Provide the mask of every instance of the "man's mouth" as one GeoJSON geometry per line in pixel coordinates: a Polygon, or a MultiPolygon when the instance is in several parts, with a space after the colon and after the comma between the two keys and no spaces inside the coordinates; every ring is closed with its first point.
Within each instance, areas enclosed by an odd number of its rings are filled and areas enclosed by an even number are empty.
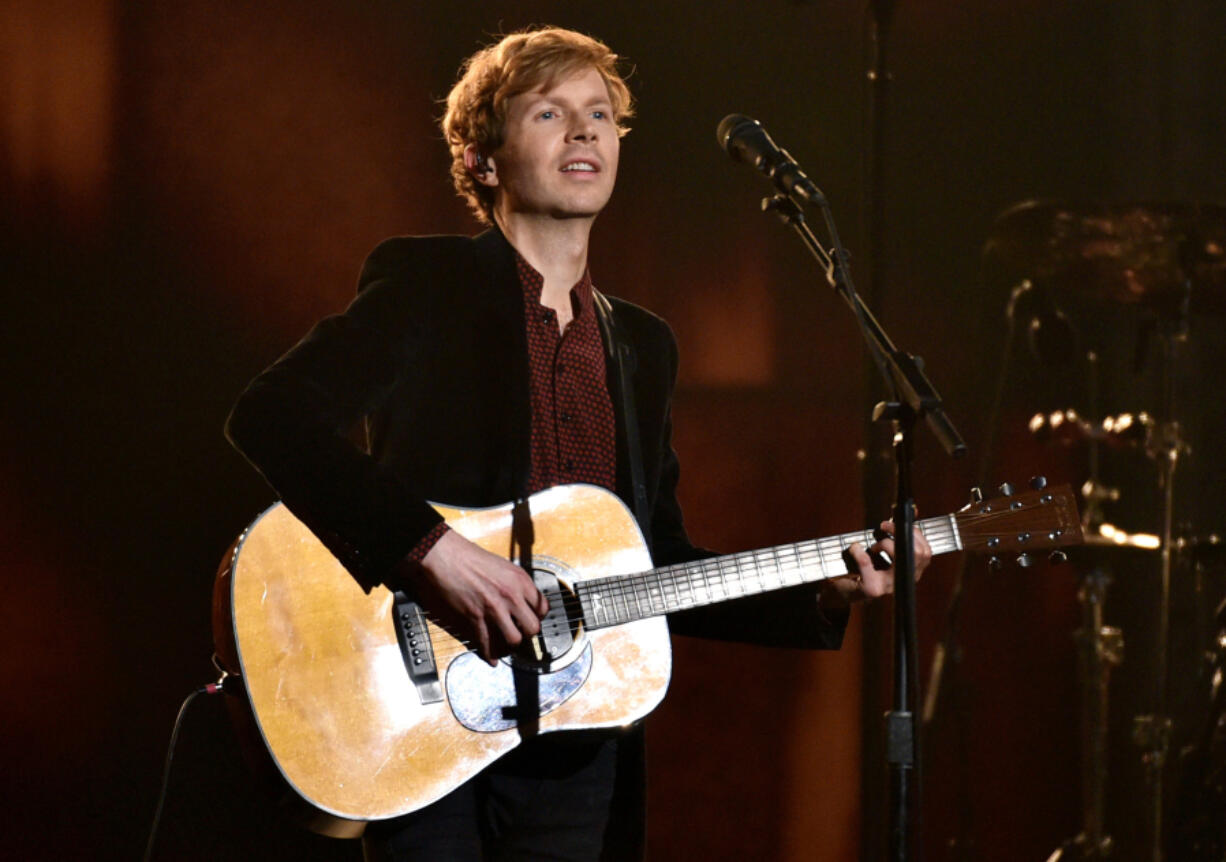
{"type": "Polygon", "coordinates": [[[592,173],[599,172],[599,168],[592,162],[581,160],[570,162],[563,166],[562,172],[588,172],[592,173]]]}

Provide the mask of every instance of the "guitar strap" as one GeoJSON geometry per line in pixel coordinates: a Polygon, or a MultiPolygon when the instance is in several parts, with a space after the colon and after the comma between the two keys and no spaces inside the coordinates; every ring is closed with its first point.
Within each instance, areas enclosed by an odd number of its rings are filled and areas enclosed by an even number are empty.
{"type": "Polygon", "coordinates": [[[635,514],[649,549],[651,545],[650,524],[646,485],[635,403],[632,392],[631,375],[636,364],[636,357],[630,344],[619,337],[612,306],[605,296],[593,289],[598,321],[600,325],[606,348],[607,360],[615,364],[622,402],[622,421],[628,456],[635,514]]]}

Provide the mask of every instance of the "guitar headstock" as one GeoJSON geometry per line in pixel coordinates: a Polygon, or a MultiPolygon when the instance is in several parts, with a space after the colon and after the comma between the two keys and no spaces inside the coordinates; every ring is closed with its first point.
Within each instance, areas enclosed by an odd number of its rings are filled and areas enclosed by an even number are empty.
{"type": "Polygon", "coordinates": [[[1052,562],[1062,562],[1065,557],[1060,547],[1084,543],[1082,529],[1073,492],[1069,486],[1048,487],[1042,476],[1031,480],[1031,490],[1018,493],[1007,483],[1000,487],[1000,496],[984,501],[976,492],[970,504],[955,515],[964,550],[991,553],[993,567],[999,567],[1005,555],[1016,555],[1016,562],[1023,567],[1033,565],[1036,552],[1050,550],[1052,562]]]}

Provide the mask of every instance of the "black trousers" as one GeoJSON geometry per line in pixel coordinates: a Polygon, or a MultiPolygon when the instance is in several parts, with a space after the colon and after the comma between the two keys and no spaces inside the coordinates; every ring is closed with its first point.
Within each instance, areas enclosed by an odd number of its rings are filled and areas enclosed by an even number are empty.
{"type": "Polygon", "coordinates": [[[362,842],[367,862],[518,862],[522,860],[555,860],[559,862],[597,862],[601,855],[617,771],[617,738],[572,737],[564,733],[531,739],[440,800],[404,817],[369,824],[362,842]]]}

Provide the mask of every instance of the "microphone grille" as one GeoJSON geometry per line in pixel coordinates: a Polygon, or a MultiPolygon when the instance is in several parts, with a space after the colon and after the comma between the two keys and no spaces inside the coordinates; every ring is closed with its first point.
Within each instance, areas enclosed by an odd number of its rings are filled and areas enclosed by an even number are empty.
{"type": "Polygon", "coordinates": [[[739,128],[746,125],[759,125],[756,120],[740,114],[729,114],[720,121],[716,131],[717,141],[721,148],[728,150],[728,141],[739,128]]]}

